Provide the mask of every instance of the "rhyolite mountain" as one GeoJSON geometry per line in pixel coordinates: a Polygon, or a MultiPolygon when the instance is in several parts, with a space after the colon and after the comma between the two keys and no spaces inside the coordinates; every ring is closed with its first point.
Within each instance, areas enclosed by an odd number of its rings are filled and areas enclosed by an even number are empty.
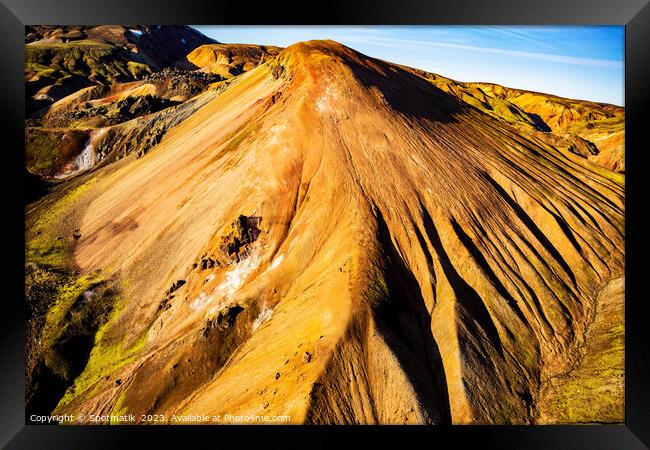
{"type": "Polygon", "coordinates": [[[47,26],[27,26],[25,42],[25,81],[29,108],[33,110],[47,105],[83,87],[99,84],[109,84],[121,81],[131,81],[173,65],[185,63],[187,54],[201,45],[217,43],[213,39],[206,37],[191,27],[183,26],[47,26]]]}
{"type": "Polygon", "coordinates": [[[210,43],[187,52],[186,63],[127,82],[105,80],[64,97],[28,119],[27,168],[41,186],[40,196],[26,207],[27,411],[83,414],[162,413],[169,422],[174,414],[289,415],[291,423],[430,423],[437,424],[622,422],[623,414],[624,181],[622,108],[479,83],[466,83],[374,59],[332,41],[308,41],[283,49],[210,43]]]}

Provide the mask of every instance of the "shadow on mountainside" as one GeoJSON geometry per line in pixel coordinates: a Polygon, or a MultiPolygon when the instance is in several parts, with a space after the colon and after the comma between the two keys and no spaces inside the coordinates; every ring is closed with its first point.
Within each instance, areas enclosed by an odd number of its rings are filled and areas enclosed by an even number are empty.
{"type": "Polygon", "coordinates": [[[365,64],[360,64],[353,61],[346,61],[348,66],[360,82],[367,88],[377,87],[391,108],[404,115],[419,119],[425,119],[437,122],[457,122],[454,116],[468,110],[467,105],[457,98],[443,91],[429,82],[398,67],[380,60],[371,60],[361,54],[356,54],[360,58],[365,58],[365,64]]]}
{"type": "MultiPolygon", "coordinates": [[[[427,235],[440,261],[444,274],[453,290],[456,298],[458,312],[466,315],[472,318],[472,321],[467,321],[466,325],[476,337],[485,335],[489,343],[497,352],[501,356],[503,356],[503,348],[495,325],[489,313],[480,296],[473,287],[469,285],[457,271],[454,266],[444,248],[442,242],[431,217],[424,207],[422,209],[422,217],[427,235]]],[[[481,340],[477,340],[482,347],[481,340]]]]}
{"type": "Polygon", "coordinates": [[[377,210],[378,240],[384,252],[385,264],[384,270],[388,292],[388,298],[375,307],[373,313],[379,330],[397,358],[415,390],[418,399],[427,416],[436,424],[450,424],[451,418],[445,373],[439,350],[431,331],[430,315],[425,304],[418,281],[399,255],[391,239],[390,232],[381,212],[377,210]]]}

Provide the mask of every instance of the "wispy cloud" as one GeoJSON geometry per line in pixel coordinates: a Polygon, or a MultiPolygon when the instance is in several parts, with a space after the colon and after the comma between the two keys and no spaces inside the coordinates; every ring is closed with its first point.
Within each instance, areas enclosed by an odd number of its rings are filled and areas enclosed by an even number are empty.
{"type": "Polygon", "coordinates": [[[286,47],[300,41],[316,39],[332,39],[370,56],[436,73],[463,81],[485,81],[573,98],[579,98],[622,105],[624,101],[624,27],[601,26],[420,26],[198,26],[200,30],[222,42],[253,43],[286,47]]]}
{"type": "Polygon", "coordinates": [[[487,30],[498,37],[503,37],[515,41],[528,43],[538,48],[546,48],[550,50],[556,50],[556,49],[545,40],[539,36],[539,33],[533,33],[519,30],[515,28],[507,28],[496,27],[487,30]]]}
{"type": "Polygon", "coordinates": [[[371,38],[359,36],[341,36],[339,38],[352,42],[371,44],[393,48],[413,48],[413,46],[448,48],[507,56],[576,65],[610,69],[623,69],[623,62],[614,60],[578,57],[514,50],[509,50],[491,47],[482,47],[470,45],[445,42],[414,40],[415,39],[393,38],[382,37],[376,36],[371,38]]]}

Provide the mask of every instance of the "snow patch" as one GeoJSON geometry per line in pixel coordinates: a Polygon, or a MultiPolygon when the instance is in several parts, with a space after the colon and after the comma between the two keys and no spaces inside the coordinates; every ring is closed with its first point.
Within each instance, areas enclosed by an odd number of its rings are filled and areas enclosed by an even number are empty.
{"type": "Polygon", "coordinates": [[[233,296],[243,284],[251,273],[259,266],[260,261],[255,255],[251,255],[246,259],[239,263],[232,269],[226,272],[224,280],[214,289],[210,296],[207,296],[207,301],[199,303],[198,298],[193,302],[199,305],[196,310],[210,302],[215,298],[219,299],[207,312],[207,316],[213,315],[218,311],[231,302],[233,296]]]}
{"type": "Polygon", "coordinates": [[[269,145],[274,145],[278,143],[279,141],[279,134],[285,130],[286,129],[286,125],[282,124],[283,125],[276,125],[272,127],[269,131],[271,135],[270,139],[269,140],[269,145]]]}
{"type": "Polygon", "coordinates": [[[316,107],[319,112],[323,113],[328,112],[332,112],[333,108],[332,106],[332,102],[338,100],[338,94],[332,86],[328,86],[324,93],[322,94],[316,102],[316,107]]]}
{"type": "Polygon", "coordinates": [[[71,310],[76,312],[88,303],[91,302],[96,295],[96,293],[94,290],[90,289],[83,292],[83,294],[77,299],[73,305],[72,304],[71,310]]]}
{"type": "Polygon", "coordinates": [[[279,255],[279,256],[275,258],[270,267],[269,270],[272,270],[278,267],[278,266],[282,261],[284,257],[284,255],[279,255]]]}
{"type": "Polygon", "coordinates": [[[272,317],[272,313],[273,313],[272,309],[264,305],[263,309],[255,320],[252,325],[252,330],[254,331],[261,325],[267,321],[272,317]]]}
{"type": "Polygon", "coordinates": [[[69,164],[67,169],[54,176],[59,179],[66,178],[81,171],[89,170],[97,163],[97,156],[95,152],[95,145],[96,140],[105,134],[107,130],[105,127],[91,132],[82,151],[72,160],[71,168],[69,164]]]}
{"type": "Polygon", "coordinates": [[[230,299],[235,292],[239,289],[250,273],[254,271],[259,264],[259,258],[254,255],[251,255],[226,273],[224,281],[220,285],[216,287],[212,295],[225,297],[226,299],[230,299]]]}
{"type": "Polygon", "coordinates": [[[94,147],[90,139],[89,142],[79,155],[74,159],[73,163],[75,167],[76,171],[87,170],[93,167],[95,163],[95,158],[94,147]]]}
{"type": "Polygon", "coordinates": [[[196,311],[200,309],[208,303],[212,298],[212,297],[202,292],[201,292],[198,297],[193,300],[189,307],[196,311]]]}

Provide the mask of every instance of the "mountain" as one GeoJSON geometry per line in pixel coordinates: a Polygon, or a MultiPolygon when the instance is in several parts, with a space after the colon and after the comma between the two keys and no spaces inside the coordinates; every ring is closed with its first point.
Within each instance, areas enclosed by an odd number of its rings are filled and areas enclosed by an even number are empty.
{"type": "MultiPolygon", "coordinates": [[[[211,85],[182,103],[117,124],[111,140],[163,126],[164,131],[144,153],[102,139],[111,163],[89,166],[49,188],[49,193],[27,207],[26,245],[28,320],[28,410],[92,414],[164,414],[166,423],[183,414],[289,416],[289,423],[507,423],[622,422],[623,414],[624,176],[571,149],[572,139],[590,149],[574,125],[593,131],[622,110],[545,96],[545,108],[530,110],[526,94],[460,82],[374,59],[332,41],[309,41],[289,46],[275,54],[259,47],[246,71],[211,85]],[[605,116],[565,119],[559,104],[571,111],[603,110],[605,116]]],[[[222,64],[221,48],[212,46],[191,52],[187,59],[199,68],[222,64]]]]}
{"type": "Polygon", "coordinates": [[[522,132],[543,140],[556,147],[562,148],[587,158],[600,166],[624,174],[624,108],[613,105],[563,98],[551,95],[509,88],[489,83],[463,83],[448,78],[418,70],[405,68],[429,80],[441,89],[455,96],[484,112],[518,127],[522,132]]]}
{"type": "Polygon", "coordinates": [[[187,60],[197,67],[204,71],[218,74],[226,78],[240,74],[253,68],[278,54],[283,49],[273,46],[265,46],[245,44],[210,44],[201,46],[194,50],[187,56],[187,60]]]}
{"type": "Polygon", "coordinates": [[[46,106],[84,87],[98,84],[102,85],[135,80],[184,60],[187,54],[199,46],[216,42],[188,26],[120,26],[103,25],[99,26],[27,26],[25,42],[25,73],[26,91],[32,102],[28,104],[30,111],[46,106]]]}
{"type": "Polygon", "coordinates": [[[554,133],[566,136],[577,136],[594,144],[589,158],[598,164],[620,173],[624,173],[624,108],[614,105],[567,99],[555,96],[501,87],[496,85],[482,83],[481,88],[497,97],[506,99],[523,109],[542,118],[554,133]]]}

